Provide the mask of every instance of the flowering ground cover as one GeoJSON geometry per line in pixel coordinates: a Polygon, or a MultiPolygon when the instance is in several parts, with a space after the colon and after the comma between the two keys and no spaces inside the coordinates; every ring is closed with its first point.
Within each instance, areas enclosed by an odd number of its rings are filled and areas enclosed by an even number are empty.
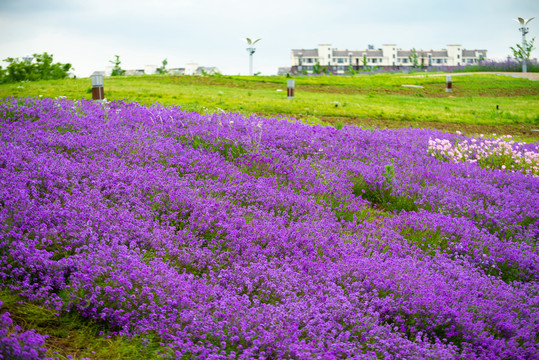
{"type": "MultiPolygon", "coordinates": [[[[533,163],[519,162],[519,171],[455,158],[442,151],[473,140],[465,136],[424,129],[366,130],[351,126],[335,127],[311,126],[297,122],[229,113],[203,115],[157,105],[150,107],[117,101],[103,105],[85,101],[6,97],[0,103],[1,128],[0,175],[0,286],[28,299],[63,312],[74,312],[102,324],[104,334],[158,338],[162,357],[186,359],[299,359],[394,358],[531,359],[539,357],[539,179],[533,163]],[[447,145],[435,152],[434,144],[447,145]]],[[[41,359],[45,340],[41,334],[14,327],[7,312],[0,319],[0,352],[41,359]]],[[[538,156],[537,144],[509,144],[513,155],[538,156]]]]}

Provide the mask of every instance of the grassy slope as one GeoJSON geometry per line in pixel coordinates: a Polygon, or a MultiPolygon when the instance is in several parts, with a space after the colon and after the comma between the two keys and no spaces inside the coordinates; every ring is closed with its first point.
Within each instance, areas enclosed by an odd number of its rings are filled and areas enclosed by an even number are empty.
{"type": "MultiPolygon", "coordinates": [[[[296,97],[292,100],[286,99],[286,79],[282,77],[245,77],[223,76],[202,77],[188,76],[140,76],[105,78],[105,96],[108,100],[117,99],[128,99],[148,104],[158,102],[165,105],[179,105],[187,111],[207,112],[228,111],[271,115],[280,114],[322,122],[337,118],[350,123],[375,120],[400,122],[404,125],[411,123],[434,123],[498,125],[519,125],[525,127],[532,127],[539,123],[539,82],[494,75],[481,75],[455,76],[453,83],[454,93],[445,93],[445,76],[429,76],[413,77],[402,75],[360,75],[353,77],[324,76],[320,77],[296,77],[296,97]],[[418,85],[424,88],[406,88],[401,85],[418,85]]],[[[91,97],[89,79],[70,79],[57,81],[0,85],[0,97],[13,96],[64,96],[75,99],[91,97]]]]}

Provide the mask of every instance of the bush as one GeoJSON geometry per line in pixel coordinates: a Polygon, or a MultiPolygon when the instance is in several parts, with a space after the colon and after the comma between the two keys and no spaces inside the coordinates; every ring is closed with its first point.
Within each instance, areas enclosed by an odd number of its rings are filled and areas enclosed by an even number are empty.
{"type": "Polygon", "coordinates": [[[35,81],[42,80],[63,79],[68,76],[68,72],[72,69],[72,65],[68,63],[64,64],[60,63],[53,63],[53,55],[44,52],[43,54],[33,54],[33,58],[20,60],[19,58],[13,58],[9,57],[3,60],[9,64],[5,70],[0,68],[0,83],[9,83],[23,81],[35,81]]]}

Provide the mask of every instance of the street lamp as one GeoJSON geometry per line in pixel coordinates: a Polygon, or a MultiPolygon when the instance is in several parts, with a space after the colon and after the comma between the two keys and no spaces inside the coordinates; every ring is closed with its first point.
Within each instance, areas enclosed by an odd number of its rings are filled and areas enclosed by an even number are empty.
{"type": "Polygon", "coordinates": [[[254,44],[260,40],[262,39],[258,39],[254,41],[253,42],[250,38],[246,38],[247,44],[248,42],[249,47],[246,49],[250,56],[249,69],[251,77],[253,74],[253,70],[252,55],[255,53],[256,49],[254,46],[254,44]]]}
{"type": "MultiPolygon", "coordinates": [[[[514,19],[522,25],[519,29],[522,33],[522,49],[525,53],[527,46],[525,35],[529,32],[529,28],[525,25],[535,18],[533,17],[529,19],[524,19],[518,16],[518,20],[514,19]]],[[[522,72],[525,73],[527,72],[527,54],[524,53],[522,67],[522,72]]]]}

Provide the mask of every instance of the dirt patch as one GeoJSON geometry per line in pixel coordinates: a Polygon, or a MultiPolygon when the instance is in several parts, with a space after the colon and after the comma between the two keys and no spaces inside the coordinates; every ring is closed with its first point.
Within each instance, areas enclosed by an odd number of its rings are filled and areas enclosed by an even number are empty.
{"type": "Polygon", "coordinates": [[[422,88],[406,87],[399,85],[384,88],[376,87],[371,87],[367,85],[347,86],[315,85],[309,85],[301,84],[296,87],[296,93],[304,92],[351,95],[398,95],[437,98],[462,97],[506,97],[535,96],[539,96],[539,86],[526,86],[505,88],[496,86],[496,84],[487,84],[481,88],[470,88],[460,83],[453,84],[453,92],[446,92],[446,84],[441,82],[439,83],[429,83],[421,84],[422,88]]]}
{"type": "MultiPolygon", "coordinates": [[[[458,73],[431,74],[427,76],[433,77],[437,77],[450,75],[455,76],[481,75],[491,75],[508,76],[521,78],[525,78],[531,80],[539,80],[539,73],[531,72],[524,73],[520,72],[464,72],[458,73]]],[[[427,75],[416,75],[411,77],[424,77],[427,75]]]]}
{"type": "MultiPolygon", "coordinates": [[[[445,91],[445,81],[438,79],[433,83],[432,79],[446,74],[430,74],[428,75],[417,75],[413,77],[422,77],[429,81],[419,83],[424,88],[410,88],[402,87],[400,83],[395,83],[383,85],[366,81],[369,77],[359,77],[357,84],[336,85],[330,84],[308,84],[296,83],[296,94],[303,92],[350,95],[399,95],[425,97],[504,97],[529,96],[539,96],[539,83],[535,82],[520,84],[511,84],[503,86],[487,79],[482,82],[480,87],[476,86],[472,88],[465,82],[454,80],[452,94],[445,91]]],[[[250,90],[273,90],[277,89],[286,90],[286,83],[277,79],[273,80],[232,78],[227,76],[171,76],[169,77],[154,77],[149,81],[182,85],[208,86],[245,89],[250,90]]],[[[506,73],[510,76],[521,77],[516,73],[506,73]]],[[[466,73],[456,73],[455,76],[466,75],[466,73]]],[[[497,73],[486,73],[491,76],[497,73]]]]}
{"type": "Polygon", "coordinates": [[[469,135],[484,134],[511,135],[516,137],[533,141],[539,141],[539,131],[534,131],[539,129],[539,125],[526,124],[512,125],[495,125],[473,124],[446,123],[422,121],[423,122],[407,122],[391,120],[365,119],[342,117],[320,117],[322,121],[332,125],[345,124],[367,127],[390,128],[428,128],[440,130],[453,133],[459,131],[469,135]]]}

